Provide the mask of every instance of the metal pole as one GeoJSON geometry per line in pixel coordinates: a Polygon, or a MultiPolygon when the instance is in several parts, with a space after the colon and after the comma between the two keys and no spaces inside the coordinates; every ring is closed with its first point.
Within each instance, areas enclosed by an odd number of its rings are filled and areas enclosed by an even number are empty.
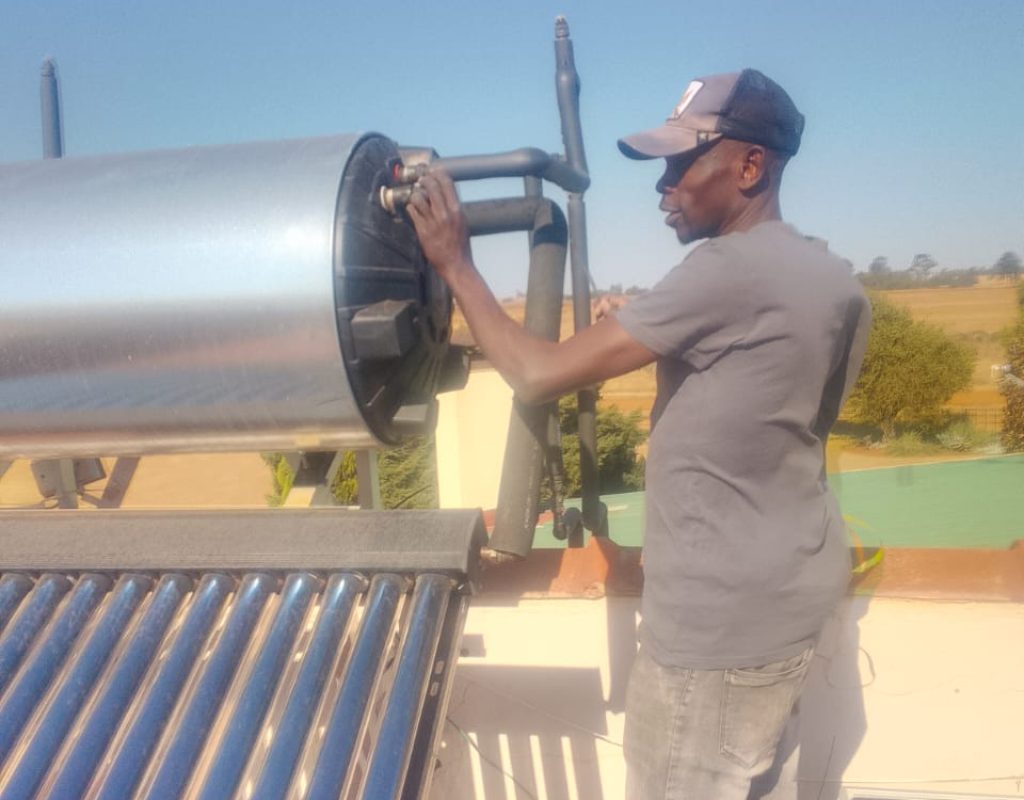
{"type": "Polygon", "coordinates": [[[62,158],[64,151],[62,117],[60,93],[56,62],[51,58],[47,58],[42,62],[40,96],[41,102],[42,138],[43,158],[62,158]]]}
{"type": "MultiPolygon", "coordinates": [[[[40,88],[42,147],[44,159],[62,158],[64,153],[62,114],[60,91],[56,61],[51,58],[47,58],[42,62],[40,88]]],[[[73,509],[78,507],[78,487],[75,475],[74,461],[70,459],[59,459],[49,463],[55,468],[51,470],[55,481],[55,494],[59,508],[73,509]]]]}
{"type": "MultiPolygon", "coordinates": [[[[566,18],[559,16],[555,24],[556,88],[563,142],[569,167],[589,176],[583,143],[579,107],[580,79],[575,67],[573,47],[566,18]]],[[[578,432],[580,444],[580,466],[582,490],[582,514],[584,526],[596,535],[607,536],[607,514],[605,506],[600,502],[596,434],[596,390],[589,387],[578,391],[578,432]]],[[[570,191],[568,202],[568,214],[574,321],[574,330],[578,332],[590,325],[590,278],[587,247],[585,206],[583,198],[584,188],[570,191]]]]}

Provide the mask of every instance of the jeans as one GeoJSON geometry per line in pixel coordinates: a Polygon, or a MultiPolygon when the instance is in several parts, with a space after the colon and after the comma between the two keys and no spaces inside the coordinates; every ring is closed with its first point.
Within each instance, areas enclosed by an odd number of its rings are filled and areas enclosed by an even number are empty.
{"type": "Polygon", "coordinates": [[[624,745],[627,770],[626,800],[796,800],[796,764],[798,756],[796,733],[797,702],[813,653],[813,647],[790,659],[754,668],[715,670],[699,670],[659,666],[641,647],[633,667],[627,693],[624,745]]]}

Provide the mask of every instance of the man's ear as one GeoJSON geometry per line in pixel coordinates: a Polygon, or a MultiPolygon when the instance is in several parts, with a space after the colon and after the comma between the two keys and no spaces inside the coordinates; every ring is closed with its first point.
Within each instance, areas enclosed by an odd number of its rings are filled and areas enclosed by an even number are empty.
{"type": "Polygon", "coordinates": [[[768,178],[768,155],[764,146],[752,144],[746,147],[738,164],[737,185],[742,193],[756,193],[767,187],[768,178]]]}

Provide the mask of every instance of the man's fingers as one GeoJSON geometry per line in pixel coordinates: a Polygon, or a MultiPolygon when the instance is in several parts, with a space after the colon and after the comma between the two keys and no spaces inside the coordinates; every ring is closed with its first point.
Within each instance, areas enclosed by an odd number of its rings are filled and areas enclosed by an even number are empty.
{"type": "Polygon", "coordinates": [[[424,223],[424,218],[423,213],[413,200],[411,197],[406,206],[406,210],[416,229],[419,231],[424,223]]]}
{"type": "Polygon", "coordinates": [[[424,193],[418,185],[413,187],[408,200],[407,205],[410,207],[414,207],[422,212],[426,210],[429,204],[425,191],[424,193]]]}
{"type": "Polygon", "coordinates": [[[420,182],[419,186],[425,193],[431,208],[438,217],[446,216],[448,210],[444,195],[436,176],[427,174],[420,182]]]}
{"type": "Polygon", "coordinates": [[[449,209],[454,212],[459,209],[460,203],[454,183],[448,175],[444,172],[440,172],[437,177],[442,194],[449,209]]]}
{"type": "Polygon", "coordinates": [[[440,214],[447,216],[456,216],[460,208],[460,204],[454,184],[446,173],[440,172],[426,174],[417,185],[426,192],[431,205],[440,214]]]}

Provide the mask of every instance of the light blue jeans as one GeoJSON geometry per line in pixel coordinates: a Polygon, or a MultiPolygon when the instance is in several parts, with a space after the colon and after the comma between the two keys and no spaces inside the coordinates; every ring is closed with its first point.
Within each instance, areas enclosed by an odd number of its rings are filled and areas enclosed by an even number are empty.
{"type": "Polygon", "coordinates": [[[813,648],[789,659],[755,668],[716,670],[697,670],[659,666],[641,647],[632,670],[627,693],[624,745],[627,768],[627,800],[793,800],[797,795],[796,768],[799,753],[796,732],[797,701],[813,655],[813,648]]]}

